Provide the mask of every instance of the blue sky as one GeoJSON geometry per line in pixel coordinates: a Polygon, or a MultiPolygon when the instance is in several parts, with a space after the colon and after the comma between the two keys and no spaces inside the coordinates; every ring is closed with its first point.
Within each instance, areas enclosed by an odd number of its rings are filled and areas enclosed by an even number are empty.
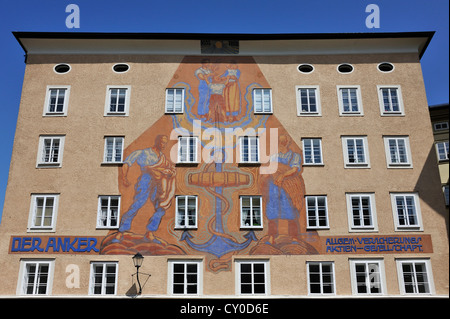
{"type": "Polygon", "coordinates": [[[2,212],[18,112],[25,66],[24,61],[24,52],[10,32],[15,31],[92,32],[162,32],[185,33],[313,33],[437,31],[421,61],[429,105],[449,103],[449,0],[443,0],[288,0],[229,0],[225,1],[211,0],[68,0],[0,0],[0,59],[3,63],[0,75],[1,114],[0,119],[0,219],[2,212]],[[67,4],[78,4],[80,11],[80,29],[67,29],[65,22],[68,15],[65,11],[67,4]],[[367,29],[365,21],[368,14],[365,10],[368,4],[377,4],[380,10],[380,28],[367,29]]]}

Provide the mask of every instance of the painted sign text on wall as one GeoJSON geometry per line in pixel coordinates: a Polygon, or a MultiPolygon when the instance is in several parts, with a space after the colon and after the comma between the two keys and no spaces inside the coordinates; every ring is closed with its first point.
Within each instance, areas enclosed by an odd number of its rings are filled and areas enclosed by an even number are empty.
{"type": "Polygon", "coordinates": [[[407,235],[403,236],[395,235],[375,235],[373,236],[337,236],[321,238],[323,251],[325,253],[339,254],[340,253],[410,253],[432,253],[431,235],[407,235]]]}
{"type": "Polygon", "coordinates": [[[10,253],[77,253],[98,254],[102,237],[92,237],[70,236],[12,236],[10,243],[10,253]]]}

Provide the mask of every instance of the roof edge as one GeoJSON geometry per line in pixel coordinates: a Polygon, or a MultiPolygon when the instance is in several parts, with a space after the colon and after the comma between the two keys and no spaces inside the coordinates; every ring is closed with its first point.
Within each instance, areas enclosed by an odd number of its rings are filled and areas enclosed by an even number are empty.
{"type": "Polygon", "coordinates": [[[106,32],[47,32],[25,31],[13,31],[12,33],[27,54],[27,50],[21,40],[26,38],[39,39],[117,39],[160,40],[204,40],[208,39],[221,40],[245,40],[249,41],[256,40],[316,40],[339,39],[369,39],[392,38],[428,38],[418,53],[421,59],[436,31],[395,32],[372,32],[350,33],[267,33],[263,34],[253,33],[138,33],[132,32],[128,33],[106,32]]]}

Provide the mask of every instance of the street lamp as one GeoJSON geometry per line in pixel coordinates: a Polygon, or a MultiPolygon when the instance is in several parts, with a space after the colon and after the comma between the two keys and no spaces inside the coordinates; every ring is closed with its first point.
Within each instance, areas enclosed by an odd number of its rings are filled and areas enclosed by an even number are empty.
{"type": "Polygon", "coordinates": [[[138,294],[140,295],[142,291],[142,288],[139,279],[139,266],[140,268],[143,262],[144,257],[138,252],[132,257],[135,268],[136,266],[137,271],[136,275],[137,277],[137,281],[139,285],[139,290],[138,294]]]}

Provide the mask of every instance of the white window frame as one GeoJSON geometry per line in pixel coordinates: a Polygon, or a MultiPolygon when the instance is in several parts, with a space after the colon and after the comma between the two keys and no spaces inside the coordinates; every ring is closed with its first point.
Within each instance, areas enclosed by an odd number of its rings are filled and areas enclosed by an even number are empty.
{"type": "Polygon", "coordinates": [[[272,89],[270,88],[254,88],[252,92],[253,103],[254,107],[254,114],[271,114],[273,113],[272,94],[272,89]],[[265,99],[265,90],[269,91],[269,102],[268,100],[269,106],[269,110],[264,110],[264,106],[267,101],[265,99]],[[260,110],[256,109],[258,108],[256,96],[259,91],[261,95],[261,101],[260,110]]]}
{"type": "Polygon", "coordinates": [[[94,296],[112,296],[117,294],[117,287],[119,267],[119,263],[116,261],[94,261],[90,263],[90,270],[89,291],[89,295],[94,296]],[[112,294],[106,294],[106,267],[112,265],[116,266],[115,267],[115,274],[114,289],[114,293],[112,294]],[[96,265],[102,265],[103,269],[102,270],[101,294],[95,294],[94,291],[95,278],[94,267],[96,265]]]}
{"type": "Polygon", "coordinates": [[[19,274],[19,278],[17,282],[16,295],[37,296],[47,296],[52,294],[52,290],[54,273],[54,259],[21,259],[20,264],[19,274]],[[40,277],[35,275],[33,285],[33,293],[27,295],[27,289],[28,277],[27,266],[33,264],[36,266],[36,273],[41,265],[47,264],[49,268],[48,269],[48,273],[46,287],[46,294],[38,294],[36,290],[38,285],[40,284],[39,281],[40,277]]]}
{"type": "Polygon", "coordinates": [[[377,219],[375,199],[375,193],[346,193],[347,208],[348,216],[349,231],[374,232],[378,231],[377,219]],[[371,225],[363,225],[364,221],[363,213],[361,203],[363,197],[369,199],[370,217],[371,225]],[[358,212],[359,210],[359,219],[361,223],[360,225],[355,225],[354,220],[355,220],[353,212],[354,212],[353,207],[353,198],[357,198],[359,201],[358,212]]]}
{"type": "Polygon", "coordinates": [[[259,164],[260,162],[260,156],[259,137],[257,136],[241,136],[239,137],[239,141],[240,147],[239,145],[240,153],[240,163],[245,164],[259,164]],[[244,159],[244,145],[243,140],[248,137],[248,159],[246,162],[244,159]],[[251,152],[252,147],[250,146],[255,145],[256,145],[256,155],[251,152]],[[257,156],[256,160],[254,160],[255,155],[257,156]]]}
{"type": "Polygon", "coordinates": [[[308,261],[306,262],[307,266],[307,279],[308,291],[308,295],[315,296],[331,296],[336,295],[335,271],[334,261],[308,261]],[[310,268],[311,265],[319,265],[319,272],[320,280],[318,284],[320,285],[320,293],[316,293],[311,291],[311,287],[310,268]],[[330,284],[332,288],[332,292],[330,293],[325,293],[324,291],[323,272],[322,266],[324,265],[331,265],[331,270],[332,280],[330,284]]]}
{"type": "Polygon", "coordinates": [[[122,136],[105,136],[104,139],[104,147],[103,164],[122,164],[123,162],[124,139],[124,137],[122,136]],[[106,160],[108,159],[108,147],[107,149],[108,141],[109,139],[113,139],[113,147],[112,160],[110,161],[106,160]],[[116,144],[119,139],[121,140],[120,159],[120,161],[116,161],[117,150],[116,149],[116,144]]]}
{"type": "Polygon", "coordinates": [[[330,228],[329,224],[328,211],[327,196],[325,195],[307,195],[305,197],[307,220],[307,229],[328,229],[330,228]],[[325,216],[319,216],[319,209],[318,202],[319,198],[323,198],[325,202],[325,216]],[[320,225],[320,221],[321,219],[326,221],[326,225],[320,225]],[[309,200],[314,200],[314,205],[310,207],[309,200]],[[309,221],[314,220],[316,225],[311,225],[309,221]],[[313,215],[309,214],[313,211],[313,215]]]}
{"type": "Polygon", "coordinates": [[[43,113],[43,116],[67,116],[67,112],[71,86],[69,85],[48,85],[46,89],[46,94],[43,113]],[[50,104],[51,90],[65,90],[63,109],[61,112],[55,111],[51,112],[50,109],[50,104]]]}
{"type": "Polygon", "coordinates": [[[262,196],[256,195],[241,195],[240,198],[240,227],[244,229],[262,229],[263,227],[263,207],[262,196]],[[244,224],[243,215],[243,198],[246,198],[245,197],[250,199],[250,219],[251,223],[250,225],[246,225],[244,224]],[[253,199],[255,198],[259,199],[260,214],[259,217],[260,221],[260,225],[254,225],[253,222],[253,199]]]}
{"type": "Polygon", "coordinates": [[[342,142],[343,151],[344,159],[344,168],[370,168],[370,158],[368,145],[367,136],[341,136],[342,142]],[[356,140],[362,140],[363,144],[363,150],[364,162],[359,162],[358,157],[359,157],[357,151],[356,144],[356,140]],[[355,149],[354,157],[357,162],[350,162],[348,143],[349,140],[353,140],[355,149]]]}
{"type": "Polygon", "coordinates": [[[396,261],[397,270],[400,292],[401,295],[431,295],[435,294],[434,282],[430,259],[426,258],[409,259],[397,258],[396,261]],[[417,291],[417,284],[418,286],[417,277],[417,272],[414,270],[411,277],[411,282],[413,283],[415,291],[411,293],[406,291],[405,286],[405,282],[403,268],[404,264],[413,264],[415,269],[415,264],[424,264],[425,266],[426,275],[428,280],[428,292],[421,293],[417,291]]]}
{"type": "Polygon", "coordinates": [[[36,167],[47,167],[52,168],[57,167],[61,167],[62,165],[63,156],[65,140],[65,135],[41,135],[39,138],[39,142],[37,158],[36,167]],[[49,158],[53,157],[52,154],[54,150],[53,146],[54,140],[59,140],[58,154],[56,162],[45,161],[44,157],[46,153],[45,140],[49,140],[50,138],[52,147],[50,151],[49,158]]]}
{"type": "Polygon", "coordinates": [[[194,259],[190,260],[182,259],[173,259],[168,261],[168,271],[167,290],[169,295],[176,296],[199,296],[203,295],[203,261],[194,259]],[[186,264],[197,264],[197,293],[193,294],[187,292],[187,286],[189,285],[187,277],[187,271],[186,264]],[[184,289],[184,293],[174,293],[173,287],[174,283],[174,264],[184,264],[184,271],[183,273],[184,277],[183,281],[184,289]]]}
{"type": "MultiPolygon", "coordinates": [[[[362,102],[361,91],[360,85],[337,85],[338,102],[339,106],[339,110],[340,116],[362,116],[364,115],[362,102]],[[358,107],[358,111],[345,111],[344,108],[343,93],[342,95],[343,90],[352,90],[355,89],[356,91],[356,102],[358,107]]],[[[351,101],[349,98],[349,102],[351,103],[351,101]]]]}
{"type": "Polygon", "coordinates": [[[364,296],[381,296],[386,295],[387,291],[386,286],[384,259],[350,259],[349,262],[350,262],[351,282],[353,295],[364,296]],[[357,275],[364,276],[365,286],[367,290],[366,293],[358,292],[358,288],[357,275]],[[357,273],[356,268],[358,264],[364,264],[365,269],[363,275],[357,273]],[[380,292],[371,292],[369,289],[376,285],[379,286],[380,292]],[[378,274],[375,269],[373,265],[377,265],[378,269],[378,274]]]}
{"type": "Polygon", "coordinates": [[[438,161],[441,162],[448,161],[449,159],[449,141],[440,141],[435,143],[436,150],[437,154],[438,161]],[[439,149],[440,146],[442,146],[444,152],[442,158],[441,156],[442,154],[439,149]]]}
{"type": "Polygon", "coordinates": [[[198,163],[199,151],[199,140],[197,136],[179,136],[178,139],[178,152],[177,159],[179,164],[185,164],[198,163]],[[183,140],[187,140],[186,148],[187,152],[186,155],[186,159],[181,158],[183,154],[182,151],[181,152],[184,143],[183,140]],[[190,146],[191,145],[190,141],[193,140],[194,142],[194,146],[192,150],[190,146]],[[191,158],[191,154],[193,154],[193,160],[189,159],[191,158]]]}
{"type": "MultiPolygon", "coordinates": [[[[297,112],[297,116],[322,116],[320,93],[320,89],[318,85],[303,85],[301,86],[295,86],[296,90],[297,112]],[[301,88],[302,89],[314,89],[316,102],[316,111],[314,112],[308,111],[306,112],[302,110],[302,103],[300,93],[301,88]]],[[[309,100],[308,103],[309,105],[309,100]]]]}
{"type": "Polygon", "coordinates": [[[266,296],[270,295],[270,264],[269,260],[253,259],[236,259],[235,262],[236,269],[235,270],[235,279],[236,295],[243,296],[266,296]],[[251,270],[250,274],[252,277],[251,281],[252,293],[243,293],[241,288],[241,264],[251,264],[251,270]],[[264,287],[265,293],[254,293],[254,287],[255,283],[254,278],[255,273],[253,268],[254,264],[264,264],[264,287]]]}
{"type": "Polygon", "coordinates": [[[423,231],[423,227],[422,220],[420,205],[418,193],[414,193],[390,193],[391,197],[391,202],[392,208],[395,227],[395,231],[423,231]],[[416,224],[411,225],[409,219],[409,213],[407,217],[403,217],[407,224],[401,225],[400,223],[397,204],[397,197],[402,197],[405,201],[407,196],[412,196],[414,201],[414,205],[415,217],[417,221],[416,224]]]}
{"type": "Polygon", "coordinates": [[[53,232],[55,231],[57,215],[59,203],[59,194],[31,194],[31,200],[28,227],[27,232],[53,232]],[[48,197],[53,199],[53,206],[51,214],[51,225],[45,227],[43,223],[43,218],[45,213],[45,209],[48,197]],[[37,200],[42,197],[44,201],[43,204],[43,209],[41,219],[41,224],[36,226],[37,208],[37,200]]]}
{"type": "Polygon", "coordinates": [[[170,114],[180,114],[184,113],[184,109],[185,107],[184,103],[185,97],[185,89],[183,88],[166,88],[165,95],[165,113],[170,114]],[[175,100],[176,92],[179,90],[183,91],[182,92],[181,111],[179,111],[175,110],[175,100]],[[169,99],[168,101],[169,91],[174,91],[174,97],[173,106],[169,105],[169,99]],[[171,107],[173,107],[173,109],[168,109],[171,107]]]}
{"type": "MultiPolygon", "coordinates": [[[[108,85],[106,89],[106,96],[105,103],[104,116],[128,116],[129,114],[130,101],[131,91],[131,86],[129,85],[108,85]],[[119,90],[121,89],[125,89],[125,96],[124,111],[121,112],[116,110],[117,111],[112,111],[110,110],[111,98],[112,90],[116,90],[115,89],[119,90]]],[[[117,106],[118,101],[115,105],[117,106]]]]}
{"type": "Polygon", "coordinates": [[[449,122],[447,121],[441,121],[443,122],[439,122],[433,123],[434,130],[437,131],[441,131],[448,130],[449,128],[449,122]]]}
{"type": "Polygon", "coordinates": [[[413,167],[412,162],[412,158],[409,140],[409,136],[383,136],[384,141],[386,158],[387,166],[389,168],[411,168],[413,167]],[[396,156],[398,157],[399,155],[398,140],[402,140],[404,141],[405,149],[405,153],[407,160],[406,162],[393,162],[392,159],[390,148],[390,140],[396,140],[396,156]]]}
{"type": "MultiPolygon", "coordinates": [[[[405,114],[403,100],[402,96],[401,87],[400,85],[377,85],[378,94],[380,110],[381,116],[404,116],[405,114]],[[395,89],[397,92],[397,94],[399,109],[398,111],[386,111],[384,107],[384,102],[382,90],[384,89],[395,89]]],[[[390,99],[390,105],[392,101],[390,99]]]]}
{"type": "Polygon", "coordinates": [[[121,197],[120,195],[100,195],[98,198],[97,221],[97,229],[114,229],[119,228],[120,219],[121,197]],[[116,226],[112,226],[111,223],[112,217],[111,204],[111,200],[113,199],[117,199],[118,203],[116,221],[116,226]],[[106,217],[106,225],[103,225],[102,220],[103,215],[102,208],[102,202],[103,198],[108,200],[107,213],[105,219],[106,217]]]}
{"type": "Polygon", "coordinates": [[[303,165],[306,166],[324,165],[323,158],[322,143],[322,139],[320,138],[302,138],[303,152],[303,165]],[[312,162],[308,163],[306,160],[306,152],[307,148],[311,150],[311,158],[312,162]],[[315,148],[314,143],[314,141],[318,141],[319,145],[318,144],[318,148],[315,148]],[[320,161],[316,161],[315,156],[316,158],[317,154],[318,151],[318,156],[320,156],[320,161]]]}
{"type": "Polygon", "coordinates": [[[176,197],[175,218],[175,229],[196,229],[198,226],[198,196],[194,195],[177,195],[176,197]],[[194,214],[195,224],[193,225],[189,225],[188,220],[188,199],[190,198],[194,198],[195,200],[195,216],[194,214]],[[182,199],[180,198],[184,198],[185,202],[185,206],[183,214],[184,216],[185,225],[181,225],[179,222],[179,199],[182,199]]]}

